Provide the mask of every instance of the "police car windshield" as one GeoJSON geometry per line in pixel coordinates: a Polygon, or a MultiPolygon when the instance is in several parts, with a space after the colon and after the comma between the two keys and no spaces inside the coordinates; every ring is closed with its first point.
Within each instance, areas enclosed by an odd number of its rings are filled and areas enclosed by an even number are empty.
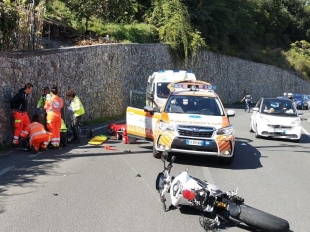
{"type": "Polygon", "coordinates": [[[177,113],[194,114],[209,115],[218,116],[222,116],[224,115],[224,111],[220,103],[219,99],[213,97],[197,96],[171,96],[168,100],[164,111],[168,113],[177,113]]]}
{"type": "Polygon", "coordinates": [[[158,83],[157,84],[156,89],[156,93],[157,97],[162,98],[167,98],[169,96],[170,92],[170,91],[167,87],[169,83],[165,82],[160,82],[158,83]]]}

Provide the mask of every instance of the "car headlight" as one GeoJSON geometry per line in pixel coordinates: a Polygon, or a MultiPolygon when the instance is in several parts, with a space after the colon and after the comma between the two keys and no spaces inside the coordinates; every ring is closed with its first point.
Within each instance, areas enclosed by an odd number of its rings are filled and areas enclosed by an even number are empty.
{"type": "Polygon", "coordinates": [[[173,125],[169,124],[165,122],[161,121],[159,124],[159,129],[161,130],[165,130],[163,131],[167,130],[174,131],[174,129],[173,125]]]}
{"type": "Polygon", "coordinates": [[[299,117],[298,119],[297,119],[293,121],[292,122],[291,124],[296,126],[300,125],[301,120],[300,119],[299,117]]]}
{"type": "Polygon", "coordinates": [[[229,127],[221,128],[217,129],[217,134],[220,135],[232,135],[234,132],[234,130],[232,126],[227,126],[229,127]]]}

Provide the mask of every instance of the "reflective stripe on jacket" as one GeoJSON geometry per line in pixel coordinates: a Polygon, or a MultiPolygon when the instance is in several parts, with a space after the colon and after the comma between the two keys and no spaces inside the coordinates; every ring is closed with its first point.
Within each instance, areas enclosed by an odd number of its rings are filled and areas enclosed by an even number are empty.
{"type": "Polygon", "coordinates": [[[29,136],[30,139],[29,140],[30,144],[32,144],[33,140],[36,139],[45,137],[47,133],[45,130],[43,125],[37,122],[32,122],[34,123],[29,124],[23,132],[22,131],[21,137],[25,138],[29,136]]]}
{"type": "Polygon", "coordinates": [[[72,100],[70,104],[71,107],[73,111],[75,117],[77,117],[83,115],[85,112],[83,105],[79,98],[76,95],[72,100]]]}

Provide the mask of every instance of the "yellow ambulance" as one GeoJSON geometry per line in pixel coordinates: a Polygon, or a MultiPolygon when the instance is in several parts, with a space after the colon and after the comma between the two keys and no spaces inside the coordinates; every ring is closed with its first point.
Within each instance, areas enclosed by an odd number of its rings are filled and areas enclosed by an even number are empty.
{"type": "Polygon", "coordinates": [[[185,153],[189,155],[212,156],[217,156],[222,163],[229,164],[233,162],[235,155],[235,131],[228,118],[235,115],[235,111],[231,110],[225,110],[220,98],[215,92],[215,87],[209,83],[201,81],[180,81],[167,85],[171,92],[162,108],[147,106],[142,109],[128,107],[126,114],[127,133],[129,137],[153,141],[153,156],[160,159],[161,153],[165,150],[169,152],[185,153]]]}

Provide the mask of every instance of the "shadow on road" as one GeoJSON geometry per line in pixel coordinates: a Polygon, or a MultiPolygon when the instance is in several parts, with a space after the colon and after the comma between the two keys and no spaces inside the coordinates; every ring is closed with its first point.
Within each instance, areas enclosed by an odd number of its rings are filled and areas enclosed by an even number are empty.
{"type": "Polygon", "coordinates": [[[177,153],[170,154],[177,156],[176,163],[189,165],[196,166],[213,167],[217,168],[237,170],[248,169],[256,169],[262,167],[260,160],[261,156],[260,152],[254,147],[248,143],[253,141],[246,138],[236,138],[235,152],[235,158],[234,162],[230,165],[226,165],[219,162],[217,157],[205,156],[197,156],[182,154],[181,153],[175,154],[177,153]]]}

